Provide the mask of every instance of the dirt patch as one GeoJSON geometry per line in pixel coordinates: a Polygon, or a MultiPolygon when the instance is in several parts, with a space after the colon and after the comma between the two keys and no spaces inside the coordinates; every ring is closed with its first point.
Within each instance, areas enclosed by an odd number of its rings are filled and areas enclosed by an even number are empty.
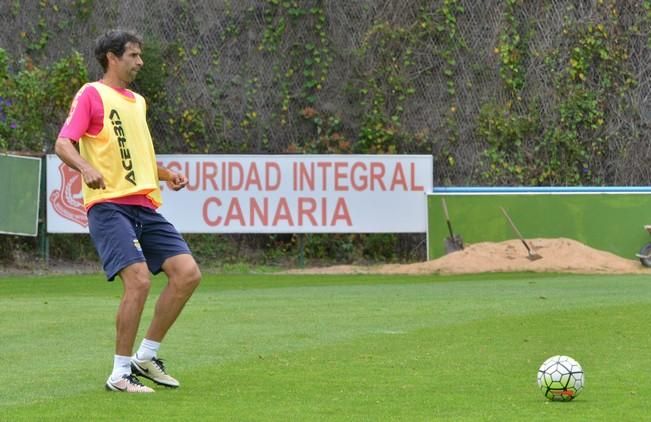
{"type": "Polygon", "coordinates": [[[454,252],[437,259],[425,262],[402,265],[394,264],[371,266],[358,266],[346,265],[288,271],[292,273],[317,274],[357,273],[362,274],[459,274],[494,272],[553,272],[595,274],[651,274],[651,268],[644,267],[638,260],[626,259],[612,253],[594,249],[574,240],[566,238],[548,239],[538,238],[529,240],[538,254],[544,258],[534,261],[527,259],[527,252],[520,240],[511,240],[497,243],[485,242],[468,245],[461,251],[454,252]]]}

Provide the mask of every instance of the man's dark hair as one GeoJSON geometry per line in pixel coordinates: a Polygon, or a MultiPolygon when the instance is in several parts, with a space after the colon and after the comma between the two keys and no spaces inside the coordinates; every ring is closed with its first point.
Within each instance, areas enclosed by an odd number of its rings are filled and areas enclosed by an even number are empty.
{"type": "Polygon", "coordinates": [[[126,30],[110,30],[96,39],[94,53],[96,58],[105,72],[108,67],[108,62],[107,53],[111,52],[118,57],[122,56],[126,48],[126,44],[130,42],[137,45],[142,48],[143,41],[141,36],[136,33],[137,32],[126,30]]]}

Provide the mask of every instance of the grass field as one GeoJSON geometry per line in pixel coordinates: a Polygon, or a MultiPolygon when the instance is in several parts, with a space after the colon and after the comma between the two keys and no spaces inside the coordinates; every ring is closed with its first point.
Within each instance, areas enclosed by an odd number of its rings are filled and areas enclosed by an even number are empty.
{"type": "MultiPolygon", "coordinates": [[[[144,396],[104,392],[103,384],[112,366],[115,312],[121,291],[120,283],[104,283],[102,276],[0,277],[0,420],[158,420],[309,421],[313,420],[370,421],[394,420],[421,421],[641,421],[651,415],[651,339],[651,280],[643,276],[596,276],[509,274],[489,274],[472,276],[348,276],[208,275],[162,346],[160,354],[183,386],[176,390],[157,388],[157,393],[144,396]],[[547,403],[535,383],[537,367],[550,355],[565,353],[580,361],[586,373],[586,389],[574,402],[547,403]]],[[[154,303],[149,300],[143,321],[149,321],[154,303]]],[[[160,290],[165,279],[156,276],[154,294],[160,290]]]]}

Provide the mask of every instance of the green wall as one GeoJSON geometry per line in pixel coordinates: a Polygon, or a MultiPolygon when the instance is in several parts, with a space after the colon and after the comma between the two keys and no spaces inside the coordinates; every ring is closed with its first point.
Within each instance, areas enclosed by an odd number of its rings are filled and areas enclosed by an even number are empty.
{"type": "Polygon", "coordinates": [[[497,242],[517,238],[501,211],[500,206],[505,208],[525,238],[551,238],[564,237],[574,239],[596,249],[608,251],[628,259],[636,259],[635,255],[646,243],[651,242],[651,237],[644,229],[644,225],[651,224],[651,191],[646,188],[615,188],[600,190],[595,189],[585,192],[570,190],[553,191],[549,190],[537,191],[494,189],[480,189],[476,192],[451,189],[437,189],[428,196],[428,258],[434,259],[445,255],[444,239],[449,236],[441,202],[441,196],[446,199],[454,233],[461,235],[466,244],[488,241],[497,242]]]}

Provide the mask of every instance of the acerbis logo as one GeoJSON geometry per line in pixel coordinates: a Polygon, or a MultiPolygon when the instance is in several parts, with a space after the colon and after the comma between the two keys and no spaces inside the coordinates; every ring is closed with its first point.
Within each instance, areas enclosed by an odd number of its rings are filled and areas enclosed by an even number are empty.
{"type": "Polygon", "coordinates": [[[120,151],[122,166],[127,173],[124,178],[135,186],[136,184],[135,175],[132,162],[129,148],[128,148],[126,135],[122,126],[121,119],[116,109],[112,109],[109,116],[115,134],[118,138],[118,143],[120,151]]]}
{"type": "Polygon", "coordinates": [[[61,163],[58,168],[61,182],[60,189],[54,189],[50,195],[49,199],[56,213],[63,217],[84,227],[88,226],[87,214],[85,209],[81,192],[82,190],[82,179],[80,173],[73,170],[65,164],[61,163]]]}

